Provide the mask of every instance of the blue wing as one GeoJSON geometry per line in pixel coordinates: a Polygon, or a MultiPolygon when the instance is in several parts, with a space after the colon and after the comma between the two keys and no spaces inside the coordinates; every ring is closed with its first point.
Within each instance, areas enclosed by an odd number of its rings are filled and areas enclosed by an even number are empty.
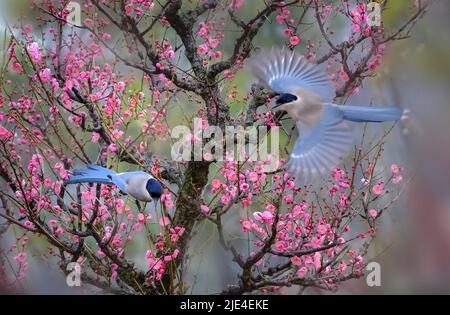
{"type": "Polygon", "coordinates": [[[353,137],[350,129],[343,119],[343,114],[338,106],[330,105],[326,105],[321,120],[317,124],[310,128],[299,122],[297,126],[299,132],[299,136],[295,143],[289,160],[286,166],[287,171],[298,178],[307,180],[316,175],[322,175],[336,167],[339,163],[340,159],[348,154],[350,148],[353,142],[353,137]]]}
{"type": "Polygon", "coordinates": [[[335,95],[334,88],[331,81],[319,65],[310,63],[304,56],[290,51],[286,49],[273,48],[262,52],[250,59],[248,64],[256,78],[267,88],[269,88],[278,93],[294,93],[296,88],[302,88],[313,92],[321,97],[322,101],[327,102],[331,101],[335,95]]]}
{"type": "Polygon", "coordinates": [[[126,183],[127,183],[130,178],[134,176],[146,176],[150,178],[154,178],[151,175],[142,171],[135,171],[133,172],[128,172],[117,174],[118,177],[126,183]]]}
{"type": "Polygon", "coordinates": [[[123,193],[127,194],[127,186],[123,179],[115,172],[111,170],[92,164],[83,169],[75,169],[72,176],[67,180],[63,183],[67,185],[70,184],[89,183],[112,184],[117,185],[123,193]]]}

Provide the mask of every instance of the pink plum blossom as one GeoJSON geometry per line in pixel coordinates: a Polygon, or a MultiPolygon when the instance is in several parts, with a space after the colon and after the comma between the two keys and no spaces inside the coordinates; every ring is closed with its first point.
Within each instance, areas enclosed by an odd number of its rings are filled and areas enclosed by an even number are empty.
{"type": "Polygon", "coordinates": [[[375,184],[372,188],[372,192],[376,195],[381,195],[383,192],[383,185],[382,183],[379,183],[375,184]]]}
{"type": "Polygon", "coordinates": [[[301,39],[301,38],[297,36],[293,36],[291,37],[290,38],[290,43],[292,46],[296,46],[300,43],[301,39]]]}

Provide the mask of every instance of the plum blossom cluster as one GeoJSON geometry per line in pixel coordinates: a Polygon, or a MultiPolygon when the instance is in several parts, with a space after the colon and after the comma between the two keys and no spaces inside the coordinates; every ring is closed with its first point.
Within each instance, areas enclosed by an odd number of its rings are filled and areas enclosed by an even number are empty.
{"type": "Polygon", "coordinates": [[[298,28],[293,25],[295,25],[295,21],[291,16],[291,12],[289,9],[285,8],[280,8],[278,9],[279,13],[280,14],[276,16],[276,20],[279,24],[287,26],[284,31],[284,35],[288,37],[289,39],[289,44],[293,47],[295,47],[299,45],[302,40],[302,37],[296,34],[297,29],[298,28]]]}
{"type": "Polygon", "coordinates": [[[154,8],[155,4],[154,5],[153,1],[147,0],[132,0],[126,2],[124,9],[127,16],[131,16],[142,17],[146,12],[150,11],[154,8]]]}
{"type": "MultiPolygon", "coordinates": [[[[221,51],[217,49],[224,37],[224,34],[217,27],[215,21],[209,21],[205,23],[200,23],[199,27],[198,36],[203,39],[204,43],[199,45],[197,49],[199,55],[211,58],[220,59],[222,55],[221,51]]],[[[223,21],[221,24],[222,28],[224,27],[223,21]]]]}
{"type": "Polygon", "coordinates": [[[368,11],[368,7],[366,3],[362,2],[361,2],[357,4],[356,8],[352,9],[349,10],[349,14],[351,18],[352,24],[352,29],[354,33],[360,33],[362,32],[365,36],[369,36],[371,34],[372,30],[372,29],[368,22],[369,15],[367,9],[368,11]]]}
{"type": "MultiPolygon", "coordinates": [[[[224,163],[221,169],[221,174],[223,177],[223,181],[217,178],[213,179],[211,183],[211,194],[214,196],[219,196],[220,202],[224,205],[228,205],[239,202],[245,210],[252,204],[253,197],[262,193],[266,187],[267,177],[264,166],[273,162],[270,156],[267,160],[254,162],[249,160],[245,163],[245,170],[240,162],[232,161],[228,161],[224,163]]],[[[276,162],[279,167],[285,160],[277,161],[276,162]]]]}
{"type": "MultiPolygon", "coordinates": [[[[362,184],[360,188],[351,183],[351,175],[341,169],[334,169],[328,184],[329,197],[320,201],[316,199],[316,192],[298,188],[288,176],[272,177],[275,193],[281,197],[275,202],[267,202],[264,206],[258,205],[261,210],[250,213],[241,220],[242,230],[253,242],[254,250],[250,253],[250,257],[270,244],[269,248],[265,253],[255,264],[254,268],[264,273],[269,273],[273,266],[285,262],[284,268],[278,272],[277,276],[281,284],[281,279],[288,279],[294,283],[302,283],[315,278],[316,285],[328,289],[337,289],[341,279],[357,278],[365,273],[365,248],[362,244],[370,242],[376,234],[376,226],[373,222],[383,210],[372,209],[370,203],[364,206],[370,210],[362,211],[355,208],[354,203],[357,196],[356,190],[363,196],[371,193],[376,196],[384,195],[385,191],[379,181],[373,185],[372,192],[362,184]],[[353,221],[357,219],[369,221],[365,229],[354,229],[353,221]],[[349,243],[356,243],[351,248],[349,243]]],[[[393,172],[399,172],[398,166],[392,165],[393,172]]]]}
{"type": "Polygon", "coordinates": [[[350,171],[339,168],[334,169],[325,185],[319,189],[327,194],[319,196],[309,185],[301,186],[297,180],[282,172],[269,176],[262,169],[263,162],[241,164],[230,161],[223,164],[221,171],[222,179],[213,179],[211,183],[211,195],[213,200],[217,200],[219,205],[213,206],[204,204],[201,209],[205,215],[214,218],[222,231],[220,218],[235,205],[241,209],[241,222],[242,233],[253,245],[246,259],[232,244],[225,241],[226,236],[222,235],[224,247],[232,252],[237,262],[248,269],[251,279],[251,287],[265,287],[265,290],[277,291],[287,282],[300,285],[311,283],[317,287],[328,290],[336,290],[345,279],[361,277],[365,273],[367,248],[376,236],[378,220],[387,208],[381,200],[385,197],[389,200],[397,195],[404,171],[403,167],[394,164],[384,172],[384,179],[375,175],[374,170],[378,162],[378,156],[367,157],[356,157],[350,171]],[[271,277],[270,285],[266,284],[265,278],[271,277]],[[356,169],[362,169],[361,175],[356,173],[356,169]],[[362,175],[360,182],[354,179],[362,175]],[[271,197],[267,197],[269,191],[271,197]]]}
{"type": "MultiPolygon", "coordinates": [[[[19,77],[37,90],[37,94],[30,94],[26,88],[14,89],[12,80],[5,80],[5,90],[1,90],[0,107],[1,175],[12,191],[11,200],[2,199],[2,206],[9,209],[13,205],[17,212],[10,212],[4,217],[14,220],[26,233],[10,247],[20,249],[15,257],[17,280],[24,280],[28,266],[26,248],[29,238],[45,238],[50,242],[49,251],[51,257],[58,258],[62,269],[70,260],[82,262],[87,256],[94,262],[93,271],[113,280],[120,278],[120,273],[126,265],[126,247],[134,242],[135,235],[142,233],[144,226],[167,226],[171,223],[168,217],[163,217],[158,222],[150,215],[135,211],[126,200],[118,197],[113,186],[85,186],[76,191],[68,191],[63,185],[63,180],[68,178],[76,157],[88,163],[89,159],[85,144],[90,142],[100,148],[99,158],[105,160],[127,149],[140,153],[146,152],[148,138],[164,139],[167,135],[167,125],[161,123],[167,111],[158,105],[165,99],[165,88],[153,87],[151,95],[152,103],[143,93],[126,89],[133,84],[133,79],[122,79],[109,63],[97,64],[96,60],[105,52],[94,40],[88,44],[74,41],[70,50],[63,47],[57,56],[54,48],[48,49],[32,35],[33,27],[29,24],[17,29],[23,36],[22,40],[13,40],[9,48],[11,75],[19,77]],[[138,141],[126,133],[136,122],[146,137],[138,141]],[[94,238],[98,245],[86,247],[85,243],[88,238],[94,238]],[[100,126],[98,114],[92,114],[98,110],[103,120],[100,126]],[[73,137],[63,141],[64,132],[73,137]],[[88,133],[75,135],[77,130],[88,133]]],[[[171,210],[174,205],[170,192],[166,192],[162,200],[165,208],[171,210]]],[[[164,245],[164,229],[157,244],[161,249],[164,245]]],[[[172,247],[176,241],[175,234],[169,232],[172,247]]],[[[57,34],[52,28],[47,36],[56,38],[57,34]]],[[[172,258],[176,259],[178,250],[173,248],[172,258]]],[[[152,167],[152,172],[158,175],[159,167],[152,167]]],[[[145,82],[151,82],[151,78],[146,75],[145,82]]],[[[139,1],[141,5],[148,5],[147,1],[139,1]]],[[[182,234],[181,228],[176,228],[178,235],[182,234]]],[[[163,49],[170,48],[166,42],[163,49]]],[[[172,57],[168,51],[166,57],[172,57]]]]}
{"type": "Polygon", "coordinates": [[[149,271],[147,273],[148,277],[148,281],[150,285],[155,286],[155,282],[160,281],[165,273],[166,273],[170,263],[178,257],[180,251],[176,248],[170,248],[176,246],[180,236],[184,233],[185,229],[181,227],[169,228],[169,237],[170,241],[169,243],[165,242],[165,236],[162,232],[157,235],[157,241],[154,246],[156,253],[151,250],[147,250],[146,257],[148,260],[149,271]]]}

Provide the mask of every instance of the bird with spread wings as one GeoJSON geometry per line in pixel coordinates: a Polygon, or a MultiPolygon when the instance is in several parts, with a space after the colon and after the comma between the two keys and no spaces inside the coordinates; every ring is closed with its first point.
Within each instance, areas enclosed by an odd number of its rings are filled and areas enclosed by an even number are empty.
{"type": "Polygon", "coordinates": [[[308,179],[318,175],[323,175],[338,166],[340,159],[344,157],[349,153],[353,140],[353,136],[348,121],[357,122],[375,122],[396,121],[402,117],[403,109],[395,107],[347,106],[332,103],[335,93],[333,85],[328,75],[319,65],[311,63],[302,55],[285,49],[272,48],[261,52],[250,59],[248,65],[261,85],[277,93],[275,108],[285,111],[295,121],[299,134],[286,167],[287,171],[298,178],[308,179]]]}

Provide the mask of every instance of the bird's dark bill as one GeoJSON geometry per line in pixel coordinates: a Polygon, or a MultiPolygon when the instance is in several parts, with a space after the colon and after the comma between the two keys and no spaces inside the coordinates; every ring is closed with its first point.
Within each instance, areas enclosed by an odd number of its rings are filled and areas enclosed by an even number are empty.
{"type": "Polygon", "coordinates": [[[282,103],[278,103],[276,102],[274,106],[273,105],[272,109],[275,109],[281,106],[282,105],[284,104],[282,103]]]}

